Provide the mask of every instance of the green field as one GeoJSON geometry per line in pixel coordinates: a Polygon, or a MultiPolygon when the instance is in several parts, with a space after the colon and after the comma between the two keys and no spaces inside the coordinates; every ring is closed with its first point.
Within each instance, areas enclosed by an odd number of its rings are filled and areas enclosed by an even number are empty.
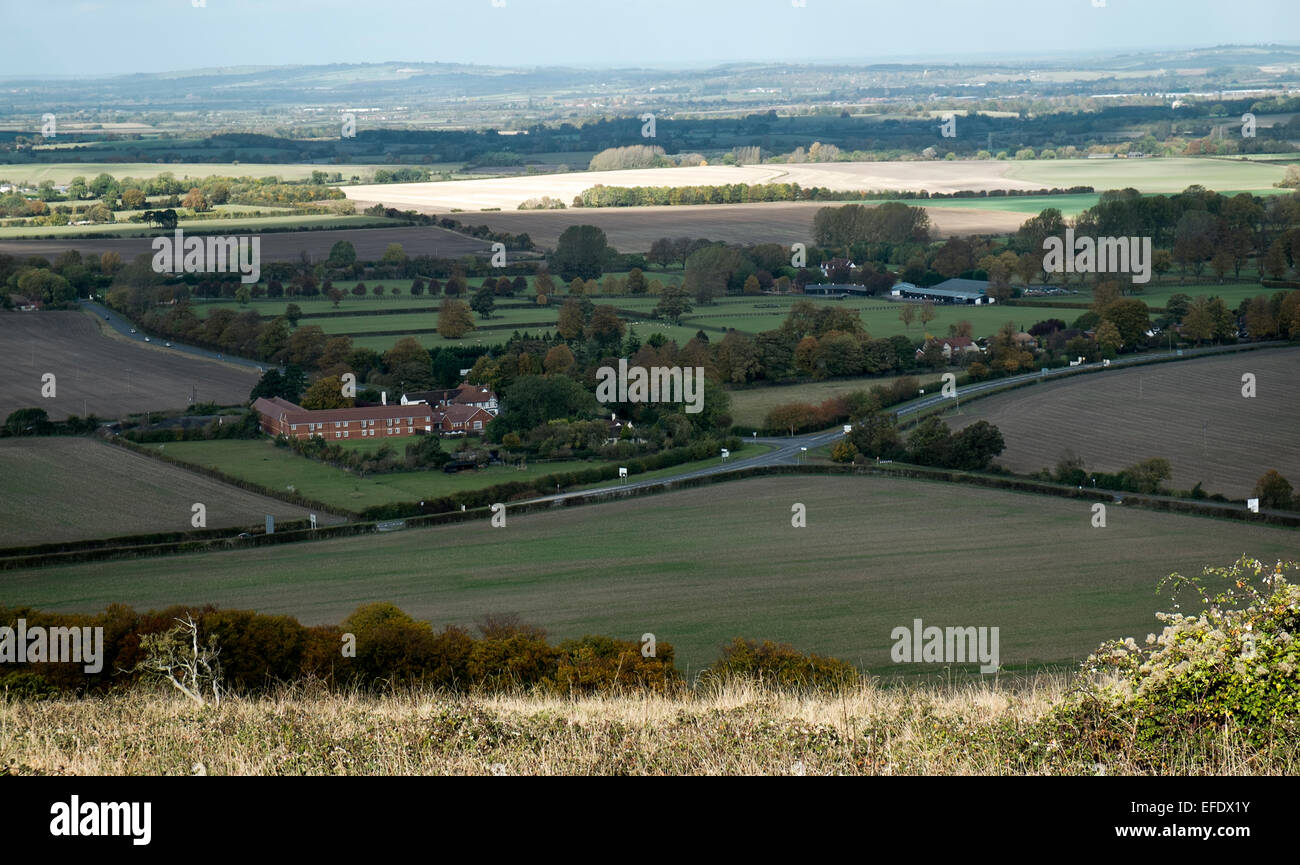
{"type": "Polygon", "coordinates": [[[879,672],[910,672],[890,663],[891,630],[921,617],[926,625],[999,627],[1002,665],[1017,668],[1080,659],[1104,640],[1159,631],[1153,613],[1170,605],[1156,583],[1170,572],[1198,573],[1204,564],[1227,564],[1245,551],[1266,561],[1295,555],[1297,532],[1236,522],[1111,507],[1107,529],[1093,529],[1088,502],[926,482],[862,477],[791,477],[739,481],[655,496],[508,517],[505,528],[491,528],[486,518],[469,524],[255,549],[7,572],[6,598],[43,609],[93,611],[118,601],[144,609],[198,602],[295,616],[307,624],[339,622],[360,604],[389,600],[420,619],[471,626],[486,613],[514,612],[560,639],[595,633],[635,640],[648,631],[676,648],[678,668],[698,671],[733,636],[765,638],[844,658],[879,672]],[[790,527],[791,504],[807,506],[807,529],[790,527]]]}
{"type": "MultiPolygon", "coordinates": [[[[1153,308],[1163,308],[1172,294],[1181,293],[1194,298],[1201,295],[1209,297],[1219,296],[1230,309],[1235,309],[1242,301],[1261,295],[1270,296],[1280,289],[1269,289],[1257,282],[1233,281],[1230,276],[1225,284],[1193,285],[1174,282],[1164,283],[1150,283],[1143,287],[1143,291],[1132,296],[1153,308]]],[[[1050,305],[1056,303],[1092,303],[1091,286],[1075,286],[1078,290],[1077,294],[1066,296],[1025,298],[1036,305],[1050,305]]],[[[1070,321],[1085,310],[1067,310],[1063,317],[1070,321]]]]}
{"type": "MultiPolygon", "coordinates": [[[[481,488],[514,481],[527,481],[558,472],[611,464],[597,461],[582,461],[531,463],[524,469],[498,465],[475,471],[449,474],[439,470],[421,470],[369,475],[365,477],[303,457],[264,438],[253,440],[227,440],[165,443],[151,446],[174,458],[219,470],[229,475],[254,482],[272,490],[288,491],[291,485],[298,494],[341,509],[353,511],[376,505],[436,498],[461,491],[481,488]]],[[[392,443],[400,458],[411,439],[398,437],[392,443]]],[[[382,442],[374,440],[368,449],[376,451],[382,442]]],[[[444,442],[447,449],[455,446],[444,442]]]]}

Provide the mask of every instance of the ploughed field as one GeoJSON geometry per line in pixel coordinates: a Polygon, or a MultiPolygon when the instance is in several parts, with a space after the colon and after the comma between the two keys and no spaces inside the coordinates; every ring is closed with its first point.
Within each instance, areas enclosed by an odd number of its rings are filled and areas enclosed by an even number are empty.
{"type": "Polygon", "coordinates": [[[256,371],[101,334],[105,323],[81,311],[43,311],[39,312],[0,312],[0,366],[6,373],[0,380],[0,418],[18,408],[42,407],[53,420],[88,413],[110,419],[137,412],[186,408],[193,389],[198,401],[229,405],[245,402],[259,375],[256,371]],[[54,397],[42,397],[43,374],[54,373],[54,397]]]}
{"type": "Polygon", "coordinates": [[[1083,458],[1088,469],[1112,473],[1149,457],[1165,457],[1172,465],[1171,489],[1189,490],[1200,480],[1205,491],[1239,498],[1251,495],[1258,477],[1273,468],[1300,487],[1300,349],[1264,350],[1129,369],[1118,368],[1044,386],[1024,387],[962,405],[961,414],[946,418],[955,430],[984,419],[1001,429],[1007,448],[997,461],[1013,471],[1024,473],[1053,467],[1067,448],[1083,458]],[[1242,397],[1243,374],[1256,376],[1256,397],[1242,397]]]}
{"type": "MultiPolygon", "coordinates": [[[[259,236],[262,265],[275,261],[297,261],[303,251],[316,261],[327,258],[334,244],[342,240],[351,241],[360,260],[380,260],[390,243],[400,243],[408,256],[425,255],[448,258],[457,258],[464,255],[490,256],[491,246],[489,242],[440,228],[403,226],[399,227],[288,231],[282,230],[260,234],[255,230],[241,228],[239,233],[259,236]]],[[[117,238],[0,239],[0,253],[17,257],[40,256],[52,259],[66,250],[75,249],[86,255],[97,255],[110,251],[117,252],[125,263],[140,254],[152,254],[152,236],[117,238]]],[[[204,234],[221,234],[222,221],[203,222],[204,234]]],[[[154,235],[172,236],[172,232],[157,230],[154,235]]]]}
{"type": "MultiPolygon", "coordinates": [[[[0,439],[0,547],[16,546],[149,533],[190,531],[194,503],[205,505],[207,528],[262,526],[267,513],[280,520],[305,519],[308,510],[247,491],[93,439],[77,437],[44,437],[0,439]]],[[[322,522],[338,521],[329,515],[317,513],[322,522]]]]}
{"type": "Polygon", "coordinates": [[[5,578],[8,603],[89,613],[117,601],[143,608],[202,602],[295,616],[307,624],[339,622],[360,604],[390,601],[420,619],[471,626],[486,613],[514,612],[560,639],[598,633],[633,640],[648,632],[676,647],[678,668],[693,671],[717,658],[720,645],[738,635],[783,641],[885,673],[915,673],[920,665],[891,663],[892,630],[921,618],[925,626],[999,627],[1001,663],[1015,667],[1079,660],[1109,637],[1143,637],[1160,628],[1152,613],[1170,606],[1157,581],[1174,570],[1197,574],[1205,564],[1226,564],[1245,552],[1266,561],[1296,554],[1297,533],[1288,529],[1111,506],[1106,529],[1092,528],[1090,502],[930,482],[869,477],[782,477],[737,481],[647,497],[508,517],[504,528],[492,528],[489,521],[256,549],[7,572],[5,578]],[[791,527],[792,504],[807,506],[807,528],[791,527]]]}

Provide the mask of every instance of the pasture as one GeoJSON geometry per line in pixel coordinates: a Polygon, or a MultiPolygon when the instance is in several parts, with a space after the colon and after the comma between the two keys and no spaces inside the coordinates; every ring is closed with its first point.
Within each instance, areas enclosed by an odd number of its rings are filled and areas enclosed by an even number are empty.
{"type": "MultiPolygon", "coordinates": [[[[160,532],[190,531],[193,503],[204,503],[208,528],[261,526],[267,513],[281,520],[306,519],[308,510],[231,486],[142,455],[89,438],[43,437],[0,439],[0,547],[160,532]]],[[[333,523],[339,519],[318,513],[318,518],[333,523]]]]}
{"type": "Polygon", "coordinates": [[[243,403],[259,378],[255,370],[170,351],[157,346],[103,335],[104,322],[91,314],[73,311],[12,312],[0,312],[0,367],[7,372],[0,380],[0,418],[19,408],[42,407],[53,420],[87,413],[114,419],[130,413],[187,408],[192,391],[199,401],[227,405],[243,403]],[[55,397],[42,397],[43,375],[48,373],[55,375],[55,397]]]}
{"type": "MultiPolygon", "coordinates": [[[[439,470],[413,470],[363,476],[295,454],[287,448],[276,447],[270,437],[250,440],[230,440],[179,442],[149,445],[175,459],[219,470],[228,475],[257,483],[269,489],[289,491],[290,486],[300,495],[346,510],[360,510],[370,506],[437,498],[461,491],[477,489],[515,481],[529,481],[553,473],[609,464],[597,461],[532,462],[522,469],[508,466],[493,466],[478,470],[449,474],[439,470]]],[[[368,449],[373,452],[382,444],[391,444],[399,458],[405,453],[405,446],[415,440],[410,437],[395,437],[392,441],[372,440],[368,449]]],[[[456,443],[444,442],[444,449],[450,450],[456,443]]]]}
{"type": "Polygon", "coordinates": [[[1205,564],[1227,564],[1245,551],[1266,561],[1295,555],[1295,531],[1199,517],[1112,508],[1108,529],[1092,529],[1088,502],[929,482],[862,477],[785,477],[747,480],[660,495],[509,517],[505,528],[492,528],[486,518],[466,524],[275,547],[17,571],[6,574],[7,600],[44,609],[91,612],[117,601],[143,609],[202,602],[298,617],[304,624],[337,623],[363,603],[391,601],[419,619],[470,626],[488,613],[514,612],[560,639],[598,633],[635,641],[646,631],[676,647],[678,669],[693,671],[716,659],[720,645],[738,635],[787,642],[807,651],[837,656],[878,672],[920,671],[890,662],[891,630],[921,617],[926,625],[1000,627],[1001,663],[1015,669],[1080,659],[1107,638],[1145,635],[1160,628],[1152,613],[1169,605],[1156,584],[1170,572],[1198,573],[1205,564]],[[807,505],[807,529],[791,528],[791,502],[807,505]]]}
{"type": "Polygon", "coordinates": [[[1178,362],[1134,369],[1115,369],[1049,385],[1020,388],[963,405],[960,415],[946,418],[954,430],[984,419],[1000,428],[1007,448],[997,461],[1014,472],[1025,473],[1053,467],[1066,449],[1083,458],[1089,470],[1114,472],[1150,457],[1165,457],[1172,464],[1171,488],[1186,490],[1201,482],[1205,491],[1240,498],[1250,495],[1259,476],[1274,468],[1300,487],[1300,349],[1285,348],[1178,362]],[[1247,372],[1256,375],[1257,397],[1242,397],[1242,376],[1247,372]]]}

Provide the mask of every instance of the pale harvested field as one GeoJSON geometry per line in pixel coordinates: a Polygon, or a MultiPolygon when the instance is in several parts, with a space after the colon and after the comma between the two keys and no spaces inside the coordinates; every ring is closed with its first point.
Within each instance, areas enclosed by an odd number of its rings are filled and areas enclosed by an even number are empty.
{"type": "Polygon", "coordinates": [[[98,320],[86,313],[71,311],[52,311],[32,313],[0,312],[0,367],[6,372],[0,379],[0,419],[19,408],[40,407],[54,420],[88,412],[103,418],[117,418],[129,413],[185,408],[193,386],[199,401],[231,405],[245,402],[259,375],[256,371],[102,335],[98,320]],[[54,398],[42,398],[42,375],[55,374],[56,394],[54,398]]]}
{"type": "MultiPolygon", "coordinates": [[[[736,205],[671,206],[635,208],[591,208],[548,211],[508,211],[457,215],[471,224],[486,224],[495,230],[514,233],[525,232],[541,247],[554,249],[562,232],[571,225],[591,224],[604,230],[611,245],[621,252],[646,252],[654,241],[663,237],[699,237],[739,244],[812,242],[813,215],[823,207],[841,205],[836,202],[766,202],[736,205]]],[[[997,234],[1017,231],[1027,214],[966,208],[926,207],[938,235],[997,234]]]]}
{"type": "Polygon", "coordinates": [[[1191,489],[1199,480],[1207,492],[1243,498],[1251,493],[1260,474],[1274,468],[1300,488],[1300,349],[1281,349],[1086,375],[1071,381],[1019,389],[963,405],[961,415],[947,419],[955,430],[982,419],[999,426],[1007,445],[998,462],[1019,473],[1053,467],[1067,447],[1082,457],[1089,469],[1113,472],[1149,457],[1165,457],[1173,466],[1172,488],[1191,489]],[[1243,398],[1241,375],[1249,372],[1257,377],[1257,397],[1243,398]]]}
{"type": "Polygon", "coordinates": [[[190,530],[193,503],[205,504],[208,528],[260,526],[269,512],[279,520],[304,519],[309,511],[265,496],[258,495],[115,446],[88,438],[44,437],[0,439],[0,547],[15,546],[146,533],[190,530]]]}
{"type": "MultiPolygon", "coordinates": [[[[304,250],[314,261],[326,258],[335,242],[346,240],[353,244],[361,260],[379,260],[390,243],[400,243],[407,254],[455,258],[466,254],[490,254],[490,243],[440,228],[430,227],[402,227],[392,228],[355,229],[283,232],[270,232],[259,235],[262,261],[295,261],[304,250]]],[[[50,259],[69,249],[79,250],[85,255],[114,251],[126,262],[143,253],[151,253],[151,237],[129,238],[80,238],[29,240],[0,240],[0,253],[20,257],[39,255],[50,259]]],[[[472,224],[480,224],[485,220],[471,219],[472,224]]]]}
{"type": "Polygon", "coordinates": [[[1008,162],[986,161],[936,162],[876,162],[749,166],[710,165],[693,167],[586,172],[462,181],[366,185],[342,188],[350,199],[368,202],[381,201],[392,208],[421,207],[440,212],[458,208],[468,211],[494,207],[513,210],[526,199],[548,195],[569,204],[576,195],[597,184],[627,187],[732,184],[797,183],[804,187],[820,186],[836,190],[927,190],[931,192],[1004,188],[1032,190],[1042,185],[1008,177],[1008,162]]]}

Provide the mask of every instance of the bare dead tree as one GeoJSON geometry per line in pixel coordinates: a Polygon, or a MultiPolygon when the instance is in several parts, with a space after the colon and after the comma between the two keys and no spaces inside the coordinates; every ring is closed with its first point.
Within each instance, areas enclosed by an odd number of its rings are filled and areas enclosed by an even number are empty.
{"type": "Polygon", "coordinates": [[[220,706],[222,673],[218,658],[219,652],[215,635],[209,635],[207,642],[201,646],[198,639],[198,624],[188,612],[184,619],[176,619],[178,625],[165,632],[146,635],[140,640],[147,657],[133,669],[167,680],[174,687],[200,706],[206,705],[205,691],[211,694],[214,705],[220,706]]]}

